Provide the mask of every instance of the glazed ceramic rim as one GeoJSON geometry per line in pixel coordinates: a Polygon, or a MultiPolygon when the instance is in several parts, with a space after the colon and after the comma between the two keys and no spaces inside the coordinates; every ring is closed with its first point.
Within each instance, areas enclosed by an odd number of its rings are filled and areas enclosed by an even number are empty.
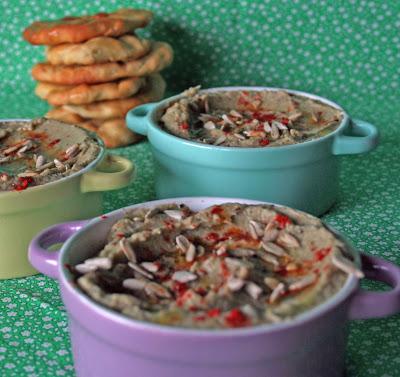
{"type": "MultiPolygon", "coordinates": [[[[256,335],[262,333],[269,333],[292,328],[310,322],[341,304],[354,292],[358,285],[358,280],[355,276],[349,275],[343,287],[326,301],[290,320],[272,324],[263,324],[241,328],[229,329],[203,329],[187,328],[176,326],[161,325],[132,318],[98,303],[79,289],[73,282],[72,276],[65,263],[65,255],[77,238],[91,228],[104,221],[104,217],[96,217],[84,225],[82,229],[69,238],[62,246],[58,260],[58,268],[59,280],[69,292],[90,310],[94,310],[97,314],[106,316],[107,320],[111,320],[132,329],[152,332],[156,331],[166,335],[183,336],[207,336],[226,337],[256,335]]],[[[205,202],[208,207],[213,202],[236,202],[246,204],[268,204],[278,207],[287,207],[281,205],[260,201],[237,198],[213,197],[182,197],[149,201],[128,206],[106,213],[107,218],[113,218],[116,222],[126,211],[144,206],[149,207],[156,205],[174,202],[183,202],[194,201],[198,203],[205,202]]],[[[325,226],[339,238],[354,257],[357,265],[361,265],[359,254],[348,240],[339,232],[321,220],[325,226]]]]}
{"type": "MultiPolygon", "coordinates": [[[[60,184],[68,180],[88,172],[88,171],[93,169],[105,156],[105,149],[104,142],[93,132],[87,130],[74,124],[73,126],[77,127],[83,130],[86,134],[95,139],[99,146],[100,150],[96,158],[92,161],[84,168],[70,175],[51,182],[31,187],[29,187],[25,190],[17,192],[13,190],[5,191],[0,191],[0,197],[6,195],[19,195],[35,191],[55,185],[60,184]]],[[[33,120],[31,119],[24,118],[20,119],[18,118],[14,119],[10,118],[4,119],[0,119],[0,123],[17,122],[29,122],[33,120]]]]}
{"type": "Polygon", "coordinates": [[[163,110],[168,106],[181,98],[185,97],[183,93],[167,98],[157,103],[155,107],[150,112],[151,123],[147,125],[152,127],[165,136],[171,137],[174,141],[186,144],[186,145],[207,150],[211,150],[230,151],[235,152],[240,151],[244,153],[257,152],[261,151],[269,153],[275,153],[271,151],[286,151],[292,149],[296,149],[303,148],[315,143],[329,139],[342,132],[350,120],[348,113],[338,104],[326,98],[310,93],[302,91],[275,87],[253,86],[227,86],[225,87],[215,87],[200,90],[200,93],[210,93],[228,91],[284,91],[288,93],[297,95],[318,101],[328,105],[342,112],[343,117],[340,123],[336,129],[326,135],[299,143],[272,147],[231,147],[214,145],[192,141],[187,139],[181,138],[170,133],[161,128],[159,124],[159,112],[163,110]]]}

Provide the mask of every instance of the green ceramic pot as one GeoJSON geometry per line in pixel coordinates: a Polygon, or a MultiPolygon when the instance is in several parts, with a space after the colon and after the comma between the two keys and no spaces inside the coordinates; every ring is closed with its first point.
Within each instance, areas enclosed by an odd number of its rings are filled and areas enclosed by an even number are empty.
{"type": "MultiPolygon", "coordinates": [[[[156,191],[158,198],[167,198],[187,196],[213,196],[238,197],[271,202],[293,207],[319,216],[328,210],[334,203],[338,195],[339,175],[339,155],[362,153],[372,150],[378,144],[378,132],[374,126],[361,120],[351,120],[347,113],[337,104],[318,96],[298,91],[288,90],[286,91],[323,102],[344,112],[343,120],[335,131],[325,136],[299,144],[275,147],[241,148],[206,145],[176,137],[162,130],[158,125],[158,121],[165,108],[182,96],[180,95],[169,98],[158,103],[146,104],[135,108],[127,114],[127,125],[133,131],[147,136],[151,145],[156,165],[156,191]]],[[[259,87],[225,87],[209,89],[204,91],[237,91],[282,90],[277,88],[259,87]]]]}
{"type": "MultiPolygon", "coordinates": [[[[134,168],[133,163],[126,159],[115,155],[106,155],[103,143],[98,139],[102,147],[99,156],[84,169],[70,176],[51,183],[30,188],[23,191],[14,191],[0,192],[0,279],[13,278],[31,275],[37,273],[28,260],[27,254],[30,241],[37,232],[53,224],[74,219],[87,219],[102,213],[102,192],[121,188],[127,186],[133,178],[134,168]]],[[[16,120],[0,120],[3,122],[16,120]]]]}

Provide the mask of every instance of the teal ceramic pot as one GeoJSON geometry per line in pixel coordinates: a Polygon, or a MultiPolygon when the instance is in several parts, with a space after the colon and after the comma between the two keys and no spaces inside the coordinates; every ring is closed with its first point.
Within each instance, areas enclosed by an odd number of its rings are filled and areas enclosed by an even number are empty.
{"type": "MultiPolygon", "coordinates": [[[[304,92],[284,89],[288,92],[304,96],[320,101],[341,110],[344,114],[343,120],[335,131],[325,136],[302,143],[287,146],[246,148],[208,145],[190,141],[172,135],[160,129],[158,122],[165,109],[173,102],[179,99],[182,95],[175,96],[156,103],[146,104],[132,109],[127,115],[127,125],[133,131],[147,136],[152,148],[156,169],[156,193],[158,198],[169,198],[185,196],[212,196],[239,197],[272,202],[296,208],[318,216],[328,210],[336,201],[339,185],[339,155],[370,152],[378,143],[378,132],[374,126],[364,121],[353,119],[337,104],[324,98],[304,92]]],[[[204,90],[203,92],[248,90],[253,91],[269,90],[274,91],[283,89],[264,87],[223,87],[204,90]]]]}

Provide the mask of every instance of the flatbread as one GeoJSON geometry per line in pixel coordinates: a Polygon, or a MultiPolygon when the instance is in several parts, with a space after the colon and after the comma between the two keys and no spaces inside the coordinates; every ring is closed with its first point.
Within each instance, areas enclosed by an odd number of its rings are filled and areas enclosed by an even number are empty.
{"type": "Polygon", "coordinates": [[[94,64],[89,66],[79,65],[74,65],[70,66],[64,65],[54,65],[47,63],[39,63],[34,66],[32,70],[32,74],[33,78],[39,81],[65,85],[90,84],[113,81],[125,77],[142,76],[146,76],[160,71],[170,65],[173,59],[173,51],[169,44],[162,42],[153,42],[150,52],[142,58],[121,63],[112,63],[94,64]]]}
{"type": "Polygon", "coordinates": [[[129,110],[144,103],[153,102],[162,99],[164,94],[166,85],[164,79],[158,74],[148,77],[148,84],[135,96],[123,99],[97,102],[90,104],[80,106],[74,105],[65,105],[60,108],[67,112],[88,119],[107,119],[124,117],[129,110]]]}
{"type": "Polygon", "coordinates": [[[102,36],[117,37],[130,32],[138,28],[144,27],[151,21],[153,14],[149,10],[133,9],[120,9],[112,13],[100,13],[93,15],[89,15],[78,17],[67,17],[53,21],[39,21],[35,22],[26,28],[23,33],[23,38],[30,43],[36,45],[56,45],[64,43],[80,43],[96,37],[102,36]]]}
{"type": "Polygon", "coordinates": [[[97,37],[83,43],[77,44],[63,44],[49,47],[46,52],[47,61],[51,64],[56,65],[88,65],[121,61],[125,61],[137,59],[147,54],[151,47],[151,42],[145,39],[141,39],[133,35],[124,35],[118,38],[104,37],[97,37]]]}
{"type": "Polygon", "coordinates": [[[126,126],[125,118],[114,118],[116,119],[102,120],[94,119],[78,124],[80,127],[96,132],[98,136],[102,139],[104,143],[107,148],[115,148],[124,146],[132,144],[137,142],[143,139],[143,137],[129,130],[126,126]]]}
{"type": "Polygon", "coordinates": [[[146,82],[146,78],[142,77],[131,77],[113,82],[91,85],[83,84],[75,86],[51,84],[39,82],[36,87],[35,92],[40,98],[44,99],[50,104],[54,106],[68,105],[82,105],[100,101],[126,98],[135,95],[139,90],[145,86],[146,82]]]}

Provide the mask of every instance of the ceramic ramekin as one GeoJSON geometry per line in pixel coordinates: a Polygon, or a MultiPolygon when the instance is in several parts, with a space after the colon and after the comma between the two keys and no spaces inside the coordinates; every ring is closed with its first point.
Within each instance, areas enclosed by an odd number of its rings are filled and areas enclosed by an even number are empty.
{"type": "MultiPolygon", "coordinates": [[[[31,275],[37,273],[30,264],[27,256],[28,246],[33,236],[43,229],[53,224],[65,221],[90,218],[99,215],[102,211],[102,192],[121,188],[127,186],[132,179],[134,171],[134,164],[127,159],[114,155],[106,155],[104,146],[100,139],[93,135],[97,139],[101,147],[101,151],[96,159],[82,170],[72,175],[56,181],[27,189],[23,191],[14,191],[0,192],[0,279],[13,278],[31,275]]],[[[14,119],[4,119],[0,122],[17,121],[14,119]]]]}
{"type": "MultiPolygon", "coordinates": [[[[93,255],[104,246],[108,232],[112,224],[124,215],[126,209],[142,206],[149,207],[173,201],[185,204],[195,210],[226,202],[258,203],[249,200],[218,198],[179,198],[145,203],[118,210],[107,215],[107,218],[97,218],[90,221],[72,222],[54,226],[40,233],[32,242],[29,249],[29,256],[32,264],[43,273],[59,280],[62,297],[68,313],[73,352],[77,376],[84,377],[142,376],[149,377],[175,377],[180,376],[203,377],[342,377],[348,320],[370,318],[390,315],[400,311],[400,268],[379,258],[362,255],[362,267],[367,278],[384,281],[392,286],[393,290],[380,293],[361,291],[356,277],[349,277],[344,287],[327,301],[289,322],[239,329],[209,330],[187,329],[164,326],[134,320],[100,305],[81,292],[77,287],[68,269],[68,265],[74,265],[93,255]],[[65,242],[60,252],[47,252],[48,247],[56,242],[65,242]]],[[[337,233],[344,241],[359,264],[360,256],[342,236],[337,233]]]]}
{"type": "MultiPolygon", "coordinates": [[[[225,147],[208,145],[190,141],[176,137],[162,130],[157,123],[167,106],[183,96],[175,96],[156,103],[142,105],[131,110],[126,117],[128,128],[149,138],[156,165],[156,193],[158,198],[165,198],[202,195],[213,196],[240,197],[277,203],[293,207],[317,215],[324,213],[334,204],[338,194],[339,174],[338,155],[368,152],[374,148],[378,141],[378,130],[369,123],[359,120],[351,120],[340,106],[324,98],[308,93],[284,89],[290,93],[301,95],[323,102],[344,112],[343,120],[337,129],[324,137],[298,144],[278,147],[252,148],[225,147]]],[[[205,90],[201,92],[248,90],[253,91],[267,90],[276,91],[282,89],[265,87],[224,87],[205,90]]]]}

